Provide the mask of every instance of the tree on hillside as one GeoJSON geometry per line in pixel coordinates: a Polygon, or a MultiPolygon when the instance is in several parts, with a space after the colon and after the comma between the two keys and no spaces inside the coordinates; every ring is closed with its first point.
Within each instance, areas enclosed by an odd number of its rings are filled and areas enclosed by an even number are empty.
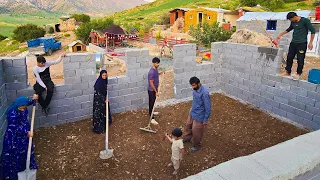
{"type": "Polygon", "coordinates": [[[85,23],[83,23],[80,27],[75,30],[75,33],[78,39],[86,43],[88,41],[91,30],[102,30],[109,27],[110,25],[114,24],[114,23],[113,19],[109,18],[105,18],[107,19],[98,19],[85,23]]]}
{"type": "Polygon", "coordinates": [[[320,0],[314,0],[313,5],[316,6],[320,6],[320,0]]]}
{"type": "Polygon", "coordinates": [[[89,16],[85,14],[74,14],[70,17],[73,18],[76,20],[76,21],[85,23],[90,22],[90,16],[89,16]]]}
{"type": "Polygon", "coordinates": [[[193,37],[198,41],[198,43],[202,44],[207,47],[210,47],[212,42],[224,41],[228,40],[231,36],[232,35],[232,31],[229,31],[225,30],[221,27],[220,27],[218,22],[216,22],[209,24],[205,22],[201,28],[199,24],[199,26],[195,27],[191,25],[190,28],[189,34],[193,37]]]}
{"type": "Polygon", "coordinates": [[[245,6],[249,6],[252,7],[257,5],[258,4],[257,0],[240,0],[240,3],[245,6]]]}
{"type": "Polygon", "coordinates": [[[269,1],[263,0],[240,0],[240,3],[244,6],[248,6],[252,7],[258,5],[256,4],[260,4],[260,5],[270,9],[273,10],[275,9],[284,7],[285,2],[298,2],[302,0],[267,0],[269,1]]]}
{"type": "Polygon", "coordinates": [[[4,40],[5,39],[9,37],[1,35],[0,35],[0,41],[4,40]]]}
{"type": "Polygon", "coordinates": [[[27,25],[18,26],[18,27],[14,29],[13,34],[14,32],[13,39],[14,39],[20,42],[25,42],[25,41],[37,38],[42,37],[44,36],[46,32],[44,28],[38,26],[33,24],[25,24],[27,25]]]}

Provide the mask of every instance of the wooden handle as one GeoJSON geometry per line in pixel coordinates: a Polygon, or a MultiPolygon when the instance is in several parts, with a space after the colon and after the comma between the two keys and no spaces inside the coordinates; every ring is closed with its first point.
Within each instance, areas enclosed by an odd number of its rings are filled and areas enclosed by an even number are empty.
{"type": "MultiPolygon", "coordinates": [[[[31,152],[32,142],[32,138],[34,137],[29,137],[29,141],[27,155],[26,167],[26,171],[30,171],[30,166],[29,168],[30,164],[31,152]]],[[[31,133],[33,133],[34,125],[35,113],[36,101],[33,102],[32,116],[30,130],[31,133]]]]}

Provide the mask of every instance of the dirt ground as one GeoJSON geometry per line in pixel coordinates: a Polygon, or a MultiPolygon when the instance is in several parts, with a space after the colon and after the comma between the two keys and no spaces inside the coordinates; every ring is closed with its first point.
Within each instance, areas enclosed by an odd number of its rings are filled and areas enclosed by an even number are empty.
{"type": "Polygon", "coordinates": [[[37,176],[39,180],[64,179],[68,180],[75,179],[179,179],[198,173],[203,170],[234,158],[247,155],[293,138],[308,132],[274,118],[258,110],[220,94],[215,94],[211,97],[213,111],[202,144],[202,148],[196,153],[190,152],[191,143],[185,144],[186,153],[182,162],[179,174],[175,176],[170,174],[174,171],[166,166],[170,161],[171,151],[170,144],[167,140],[163,141],[164,133],[170,133],[174,127],[183,127],[186,120],[191,106],[191,102],[169,106],[156,110],[160,112],[157,118],[160,125],[152,128],[158,130],[156,134],[144,132],[138,129],[147,125],[148,119],[147,110],[132,111],[113,115],[114,121],[109,130],[109,135],[110,148],[114,149],[115,157],[105,160],[99,160],[99,151],[104,149],[105,136],[94,134],[91,129],[92,120],[84,120],[79,122],[66,124],[48,128],[41,128],[36,131],[35,141],[37,162],[39,166],[37,176]]]}
{"type": "MultiPolygon", "coordinates": [[[[313,57],[307,56],[305,59],[304,67],[303,69],[303,73],[301,79],[306,80],[308,80],[308,75],[310,70],[313,69],[320,69],[320,58],[313,57]]],[[[297,68],[297,61],[295,58],[294,63],[292,69],[292,76],[296,74],[297,68]]],[[[286,71],[285,70],[286,64],[283,64],[283,68],[281,69],[281,73],[286,71]]]]}

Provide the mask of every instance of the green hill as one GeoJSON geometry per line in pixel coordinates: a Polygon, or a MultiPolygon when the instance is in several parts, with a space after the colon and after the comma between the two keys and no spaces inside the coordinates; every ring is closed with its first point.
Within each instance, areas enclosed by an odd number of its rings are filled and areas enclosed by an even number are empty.
{"type": "MultiPolygon", "coordinates": [[[[127,10],[113,14],[112,16],[117,24],[121,24],[125,26],[130,23],[135,24],[139,23],[144,24],[152,24],[161,22],[163,17],[168,16],[169,11],[175,8],[183,7],[188,8],[206,7],[217,8],[219,7],[224,9],[233,10],[241,6],[240,0],[158,0],[148,4],[143,5],[127,10]]],[[[286,0],[292,3],[285,3],[284,7],[278,9],[272,10],[275,11],[293,11],[299,9],[314,9],[314,6],[312,4],[313,1],[310,0],[298,2],[292,2],[293,0],[286,0]]],[[[266,8],[263,9],[255,7],[252,9],[255,11],[271,11],[266,8]]]]}

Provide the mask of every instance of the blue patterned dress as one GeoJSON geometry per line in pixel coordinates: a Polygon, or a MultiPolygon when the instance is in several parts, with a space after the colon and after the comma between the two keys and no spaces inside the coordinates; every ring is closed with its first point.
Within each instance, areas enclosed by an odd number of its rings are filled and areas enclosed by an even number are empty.
{"type": "MultiPolygon", "coordinates": [[[[26,170],[26,163],[29,138],[27,135],[28,131],[30,131],[30,125],[28,119],[28,110],[20,111],[16,108],[13,108],[8,111],[7,115],[8,125],[4,137],[3,148],[1,156],[0,169],[0,179],[11,180],[18,180],[17,173],[26,170]]],[[[30,169],[37,169],[37,167],[34,155],[34,147],[32,146],[31,154],[30,169]]],[[[32,100],[28,101],[28,105],[32,105],[32,100]]]]}

